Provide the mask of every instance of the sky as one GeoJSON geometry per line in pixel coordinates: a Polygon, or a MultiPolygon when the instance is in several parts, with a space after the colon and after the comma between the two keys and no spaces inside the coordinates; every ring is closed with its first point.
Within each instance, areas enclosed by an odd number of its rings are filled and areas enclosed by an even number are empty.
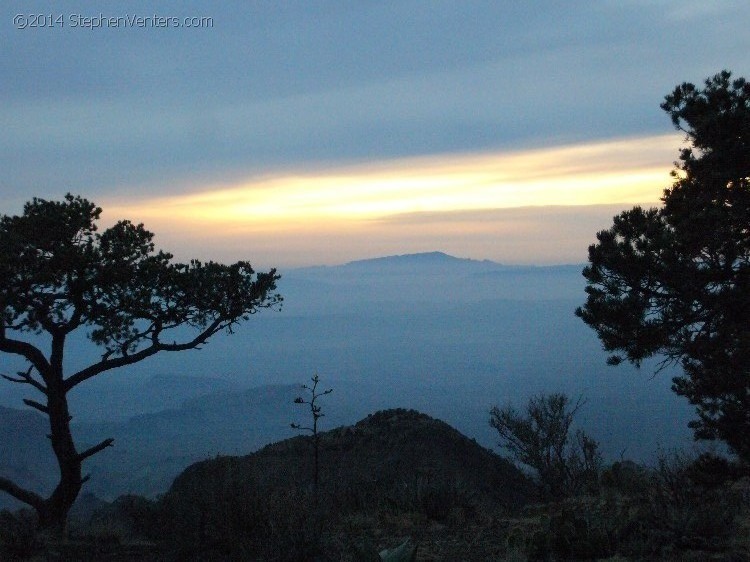
{"type": "Polygon", "coordinates": [[[156,232],[156,244],[183,259],[248,260],[262,268],[330,264],[377,256],[439,250],[459,256],[510,263],[580,263],[586,260],[586,248],[617,212],[634,204],[657,205],[683,140],[658,105],[682,81],[698,83],[725,68],[750,77],[750,2],[739,1],[603,0],[587,2],[291,0],[284,2],[4,2],[0,16],[0,214],[17,214],[32,196],[55,200],[72,191],[102,205],[105,225],[126,217],[156,232]]]}

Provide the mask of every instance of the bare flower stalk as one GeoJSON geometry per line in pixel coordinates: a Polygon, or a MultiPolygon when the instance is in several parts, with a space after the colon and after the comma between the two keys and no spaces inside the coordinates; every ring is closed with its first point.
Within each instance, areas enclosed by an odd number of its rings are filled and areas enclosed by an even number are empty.
{"type": "Polygon", "coordinates": [[[317,373],[311,378],[312,386],[302,385],[302,389],[309,393],[309,398],[306,399],[301,396],[296,397],[293,403],[300,404],[308,404],[309,406],[312,418],[312,426],[305,426],[295,423],[290,424],[293,429],[303,431],[307,431],[311,433],[313,438],[314,456],[313,479],[315,501],[317,502],[318,498],[319,482],[319,461],[320,439],[318,428],[318,422],[320,418],[324,417],[321,406],[316,403],[317,399],[331,393],[334,389],[328,389],[322,392],[316,391],[320,381],[319,375],[317,373]]]}

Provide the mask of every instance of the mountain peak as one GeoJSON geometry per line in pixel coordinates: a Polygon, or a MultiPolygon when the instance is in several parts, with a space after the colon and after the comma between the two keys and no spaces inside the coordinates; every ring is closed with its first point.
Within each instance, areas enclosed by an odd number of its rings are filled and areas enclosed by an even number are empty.
{"type": "Polygon", "coordinates": [[[479,261],[467,258],[459,258],[440,251],[427,252],[395,255],[352,261],[345,264],[345,266],[388,265],[437,265],[448,264],[471,263],[493,263],[488,260],[479,261]]]}
{"type": "MultiPolygon", "coordinates": [[[[444,422],[414,410],[391,409],[375,412],[351,426],[343,426],[319,434],[321,470],[330,492],[338,495],[335,505],[343,505],[353,497],[350,492],[364,488],[374,497],[387,497],[406,483],[413,482],[420,477],[425,478],[425,483],[458,482],[479,505],[488,502],[509,506],[524,504],[533,493],[529,479],[510,462],[478,444],[444,422]]],[[[253,487],[263,497],[271,492],[307,485],[312,475],[311,435],[301,435],[268,445],[249,455],[241,457],[218,457],[193,464],[175,479],[167,495],[177,499],[187,490],[200,490],[207,498],[214,497],[209,486],[226,489],[228,479],[250,491],[253,487]]]]}

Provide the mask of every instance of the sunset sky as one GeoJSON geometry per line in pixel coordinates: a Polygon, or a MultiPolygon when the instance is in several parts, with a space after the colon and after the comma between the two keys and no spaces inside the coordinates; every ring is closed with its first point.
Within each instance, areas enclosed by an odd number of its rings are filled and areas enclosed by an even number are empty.
{"type": "Polygon", "coordinates": [[[597,2],[407,1],[295,1],[283,2],[117,2],[99,6],[78,2],[5,2],[0,21],[0,213],[16,214],[30,197],[59,198],[67,192],[81,194],[103,207],[105,223],[126,217],[157,232],[157,244],[185,259],[249,260],[263,267],[331,264],[384,255],[439,250],[460,256],[514,263],[568,263],[585,261],[586,247],[617,211],[635,204],[656,205],[683,140],[658,105],[682,81],[699,82],[726,67],[739,76],[750,76],[750,3],[739,1],[602,0],[597,2]],[[204,23],[184,28],[185,18],[204,23]]]}

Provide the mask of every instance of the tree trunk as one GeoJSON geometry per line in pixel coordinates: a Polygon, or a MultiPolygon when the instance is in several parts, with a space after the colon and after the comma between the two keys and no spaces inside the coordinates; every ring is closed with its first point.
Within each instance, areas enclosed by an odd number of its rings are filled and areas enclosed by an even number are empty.
{"type": "Polygon", "coordinates": [[[49,436],[58,464],[60,472],[60,480],[52,494],[44,502],[41,506],[36,508],[39,520],[40,529],[48,530],[61,535],[65,534],[68,514],[79,493],[84,481],[81,468],[82,462],[81,456],[76,449],[70,429],[70,419],[66,393],[62,385],[48,385],[48,402],[47,406],[51,432],[49,436]]]}
{"type": "MultiPolygon", "coordinates": [[[[50,430],[48,436],[59,467],[59,482],[50,496],[45,499],[36,493],[22,488],[10,480],[0,477],[0,489],[33,508],[37,512],[39,529],[61,537],[65,537],[69,511],[76,500],[83,484],[89,477],[82,477],[82,464],[84,460],[110,446],[114,439],[107,439],[81,452],[76,449],[70,426],[71,419],[66,393],[74,386],[63,378],[63,351],[65,339],[65,331],[48,330],[53,333],[51,358],[48,362],[35,347],[12,341],[16,346],[10,345],[10,352],[25,355],[34,368],[38,371],[43,383],[31,378],[31,367],[27,373],[20,373],[18,378],[10,377],[11,381],[30,384],[46,396],[46,404],[30,399],[24,399],[25,404],[43,413],[48,417],[50,430]]],[[[5,342],[8,346],[8,340],[3,340],[4,328],[0,321],[0,342],[5,342]]]]}

